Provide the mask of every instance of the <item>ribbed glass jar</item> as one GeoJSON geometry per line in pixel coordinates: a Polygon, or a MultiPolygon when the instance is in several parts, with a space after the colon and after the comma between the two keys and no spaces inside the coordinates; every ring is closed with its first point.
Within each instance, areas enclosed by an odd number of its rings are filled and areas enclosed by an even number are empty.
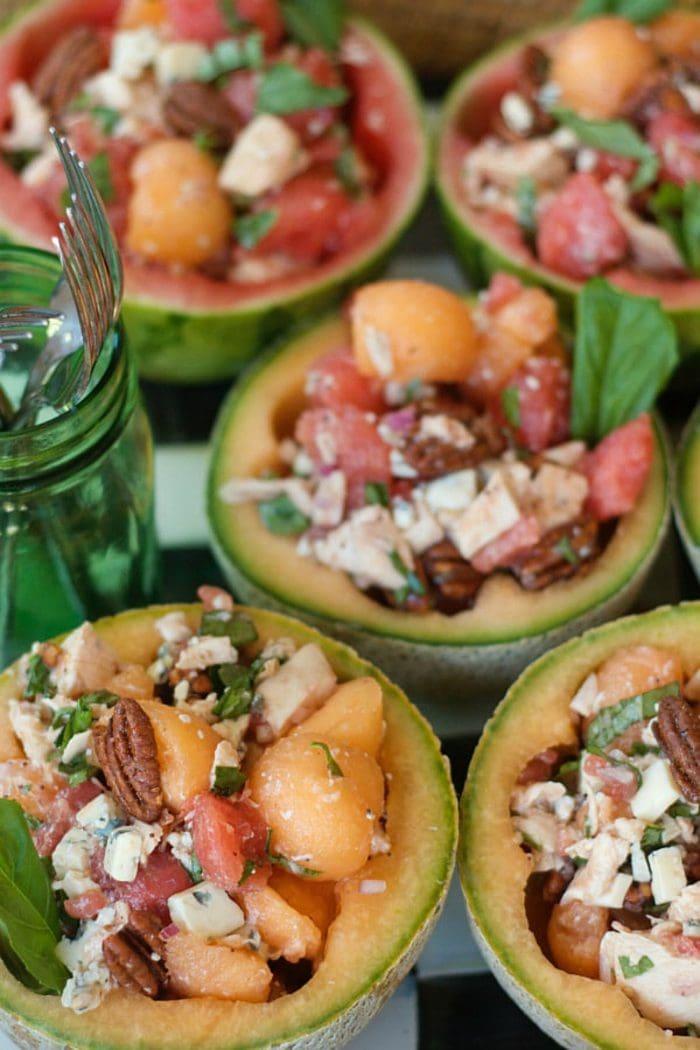
{"type": "MultiPolygon", "coordinates": [[[[157,583],[158,555],[154,526],[152,438],[149,423],[140,399],[136,374],[126,348],[121,324],[111,329],[100,353],[89,390],[75,407],[58,415],[44,412],[35,425],[22,430],[0,429],[0,668],[36,641],[71,628],[83,621],[152,601],[157,583]]],[[[47,306],[61,271],[57,258],[39,250],[0,245],[0,306],[23,303],[47,306]]],[[[30,351],[25,343],[22,350],[8,351],[0,362],[0,381],[8,393],[20,391],[36,350],[30,351]]]]}

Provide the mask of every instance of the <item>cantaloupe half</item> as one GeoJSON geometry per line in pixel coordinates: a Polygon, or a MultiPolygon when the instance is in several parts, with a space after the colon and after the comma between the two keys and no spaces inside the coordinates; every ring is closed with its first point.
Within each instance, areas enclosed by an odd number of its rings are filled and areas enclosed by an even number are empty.
{"type": "Polygon", "coordinates": [[[657,425],[655,455],[650,478],[636,508],[621,520],[608,547],[586,575],[557,583],[537,593],[525,592],[512,577],[497,573],[484,584],[474,608],[450,617],[438,612],[418,615],[382,607],[356,588],[348,577],[296,554],[295,539],[271,534],[262,525],[254,504],[231,506],[219,497],[221,486],[232,477],[257,477],[266,469],[279,467],[278,445],[281,438],[290,435],[303,403],[304,380],[315,359],[349,339],[345,322],[336,316],[323,321],[258,363],[233,390],[222,407],[214,430],[207,499],[208,514],[215,553],[235,593],[244,601],[292,613],[352,644],[367,658],[377,663],[420,703],[422,699],[464,712],[482,698],[498,699],[523,667],[539,654],[585,628],[627,611],[638,594],[666,531],[669,516],[668,463],[664,438],[657,425]]]}
{"type": "Polygon", "coordinates": [[[672,1037],[642,1017],[620,989],[602,982],[565,973],[546,960],[528,924],[525,909],[525,886],[532,866],[517,841],[508,805],[517,777],[530,758],[549,746],[576,740],[569,714],[569,702],[586,675],[621,646],[644,644],[667,648],[678,655],[687,674],[700,665],[700,602],[691,602],[625,618],[592,630],[542,656],[519,677],[489,720],[473,757],[461,802],[461,833],[458,863],[469,916],[481,951],[501,985],[533,1020],[562,1045],[571,1048],[603,1047],[618,1050],[670,1050],[677,1047],[700,1046],[700,1040],[672,1037]]]}
{"type": "Polygon", "coordinates": [[[674,501],[674,512],[676,524],[685,548],[699,581],[700,581],[700,404],[697,405],[685,428],[679,446],[677,456],[674,501]]]}
{"type": "MultiPolygon", "coordinates": [[[[57,996],[39,996],[17,982],[0,963],[0,1028],[21,1047],[33,1050],[99,1049],[104,1050],[234,1050],[274,1047],[326,1050],[344,1044],[371,1019],[411,967],[435,923],[448,888],[454,863],[457,829],[457,807],[446,761],[428,724],[396,685],[346,646],[326,638],[296,620],[248,608],[262,641],[287,635],[302,644],[313,641],[321,645],[341,681],[371,675],[382,689],[386,732],[378,759],[389,780],[387,832],[391,841],[391,854],[373,857],[357,875],[341,883],[339,912],[329,929],[324,956],[312,978],[300,990],[265,1004],[237,1003],[206,999],[155,1001],[122,991],[112,992],[96,1010],[80,1016],[62,1007],[57,996]],[[387,883],[384,892],[362,893],[360,887],[365,878],[387,883]]],[[[185,610],[193,627],[199,622],[201,606],[153,606],[97,621],[96,629],[128,662],[151,663],[161,641],[153,625],[158,617],[176,608],[185,610]]],[[[0,759],[19,752],[7,720],[7,700],[18,692],[16,667],[12,666],[0,678],[0,759]]]]}

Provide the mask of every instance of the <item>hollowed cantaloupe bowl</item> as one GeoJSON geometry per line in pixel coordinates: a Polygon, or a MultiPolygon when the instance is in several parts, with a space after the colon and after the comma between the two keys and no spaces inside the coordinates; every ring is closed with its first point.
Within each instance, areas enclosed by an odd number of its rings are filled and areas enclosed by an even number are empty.
{"type": "Polygon", "coordinates": [[[589,631],[539,658],[513,684],[487,724],[473,757],[461,801],[461,834],[458,864],[469,917],[480,948],[498,981],[527,1015],[561,1045],[571,1048],[614,1047],[618,1050],[659,1050],[698,1045],[697,1038],[679,1037],[644,1018],[620,988],[596,979],[575,975],[558,968],[544,955],[526,914],[526,886],[533,870],[532,859],[523,849],[511,815],[511,798],[518,778],[532,758],[551,746],[580,747],[569,704],[586,677],[621,648],[647,646],[672,652],[680,661],[685,676],[693,675],[700,658],[700,603],[690,602],[624,618],[589,631]]]}
{"type": "MultiPolygon", "coordinates": [[[[20,1047],[45,1049],[102,1047],[106,1050],[198,1048],[236,1050],[257,1047],[328,1048],[344,1044],[372,1018],[413,964],[436,920],[447,890],[455,858],[457,806],[447,766],[431,729],[401,691],[380,672],[347,647],[323,636],[297,621],[268,612],[244,609],[256,625],[259,645],[269,639],[290,638],[299,646],[316,642],[341,682],[370,675],[381,687],[386,728],[378,759],[387,783],[386,829],[391,851],[376,853],[356,874],[337,883],[337,909],[328,931],[321,957],[310,978],[299,988],[265,1002],[227,1001],[215,998],[150,999],[120,988],[110,991],[97,1008],[81,1014],[63,1007],[57,995],[39,995],[22,985],[0,963],[0,1026],[20,1047]],[[385,889],[367,895],[359,884],[367,878],[385,889]]],[[[203,609],[198,605],[148,607],[97,621],[95,628],[100,638],[109,643],[124,663],[149,666],[164,640],[153,624],[167,612],[180,610],[195,630],[203,609]]],[[[9,724],[8,701],[19,692],[18,664],[14,664],[0,678],[1,759],[21,753],[9,724]]]]}
{"type": "Polygon", "coordinates": [[[698,578],[700,581],[700,405],[698,405],[687,423],[678,448],[674,500],[674,511],[676,524],[686,551],[698,578]]]}

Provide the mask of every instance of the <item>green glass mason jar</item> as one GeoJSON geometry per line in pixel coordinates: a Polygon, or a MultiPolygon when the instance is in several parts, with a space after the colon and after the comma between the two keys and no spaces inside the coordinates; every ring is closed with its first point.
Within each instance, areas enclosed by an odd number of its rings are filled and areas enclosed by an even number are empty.
{"type": "MultiPolygon", "coordinates": [[[[117,324],[109,333],[100,352],[88,392],[73,409],[57,414],[43,409],[35,425],[20,430],[0,429],[0,668],[36,641],[73,627],[84,621],[153,600],[158,580],[158,553],[154,525],[153,478],[153,448],[150,426],[139,396],[137,377],[127,349],[121,324],[117,324]]],[[[62,270],[56,257],[37,250],[0,244],[0,307],[11,304],[47,305],[62,270]]],[[[0,383],[12,402],[17,402],[37,349],[24,341],[0,358],[0,383]]]]}

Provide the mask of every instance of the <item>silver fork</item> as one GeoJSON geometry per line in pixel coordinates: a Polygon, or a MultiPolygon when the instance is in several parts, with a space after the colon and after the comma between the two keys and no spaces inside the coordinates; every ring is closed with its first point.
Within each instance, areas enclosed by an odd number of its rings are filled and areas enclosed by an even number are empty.
{"type": "Polygon", "coordinates": [[[57,310],[26,306],[9,306],[0,309],[0,355],[4,352],[18,349],[18,341],[33,338],[37,328],[46,327],[50,321],[63,317],[62,311],[57,310]]]}

